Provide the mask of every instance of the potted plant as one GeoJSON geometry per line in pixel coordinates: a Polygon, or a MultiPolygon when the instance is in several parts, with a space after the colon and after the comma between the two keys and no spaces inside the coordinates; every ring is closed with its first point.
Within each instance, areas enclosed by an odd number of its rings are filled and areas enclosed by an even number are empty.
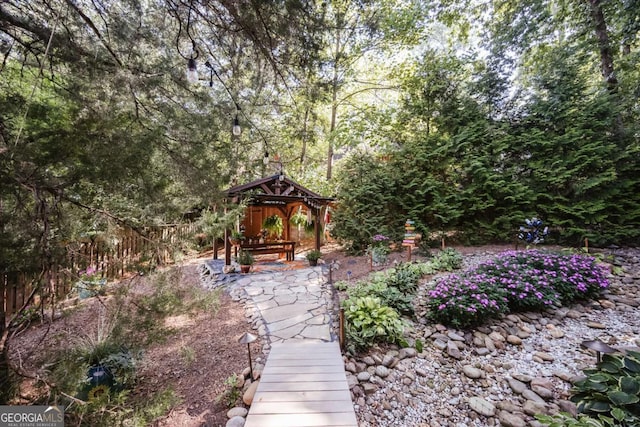
{"type": "Polygon", "coordinates": [[[249,251],[245,250],[241,250],[238,254],[237,261],[240,265],[241,273],[247,273],[251,270],[251,266],[255,261],[253,256],[249,251]]]}
{"type": "Polygon", "coordinates": [[[279,215],[275,214],[264,219],[262,228],[266,230],[271,238],[280,239],[282,234],[284,230],[284,226],[282,218],[279,215]]]}
{"type": "Polygon", "coordinates": [[[318,250],[313,250],[309,251],[306,256],[310,266],[317,266],[318,261],[321,257],[321,252],[318,250]]]}
{"type": "Polygon", "coordinates": [[[245,237],[242,232],[238,231],[232,231],[231,235],[230,235],[229,239],[232,245],[239,246],[245,238],[245,237]]]}

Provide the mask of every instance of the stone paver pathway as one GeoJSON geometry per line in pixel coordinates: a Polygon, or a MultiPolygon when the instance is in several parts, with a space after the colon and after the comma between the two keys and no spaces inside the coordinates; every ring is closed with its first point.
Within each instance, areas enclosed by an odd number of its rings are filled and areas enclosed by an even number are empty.
{"type": "Polygon", "coordinates": [[[246,310],[258,320],[262,319],[262,325],[258,325],[258,333],[264,337],[268,337],[271,343],[294,339],[309,339],[327,341],[331,341],[330,326],[330,316],[328,309],[331,305],[331,295],[326,290],[322,273],[320,267],[275,273],[250,274],[240,278],[234,285],[231,292],[231,296],[244,292],[247,297],[245,302],[246,310]]]}
{"type": "MultiPolygon", "coordinates": [[[[261,337],[270,343],[280,342],[295,339],[323,341],[332,341],[331,328],[332,315],[331,310],[333,306],[331,288],[326,282],[323,273],[322,267],[308,268],[279,272],[225,275],[224,281],[232,297],[244,303],[248,318],[261,337]]],[[[213,272],[216,265],[208,264],[209,271],[213,272]]]]}

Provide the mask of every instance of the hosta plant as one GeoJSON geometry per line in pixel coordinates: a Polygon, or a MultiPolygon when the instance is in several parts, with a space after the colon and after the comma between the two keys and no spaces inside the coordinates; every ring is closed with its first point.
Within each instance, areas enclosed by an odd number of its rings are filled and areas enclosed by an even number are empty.
{"type": "Polygon", "coordinates": [[[624,355],[603,355],[602,361],[597,364],[596,368],[584,370],[586,377],[574,383],[571,400],[576,403],[578,412],[595,417],[602,415],[613,418],[617,425],[628,426],[640,426],[640,352],[629,351],[624,355]]]}
{"type": "Polygon", "coordinates": [[[382,304],[379,298],[367,296],[349,298],[342,303],[345,310],[345,326],[348,342],[349,349],[353,352],[371,347],[375,342],[388,342],[395,343],[400,342],[404,328],[403,323],[397,311],[390,307],[382,304]]]}
{"type": "Polygon", "coordinates": [[[580,414],[575,418],[567,413],[563,412],[552,416],[548,415],[542,415],[540,414],[535,416],[540,423],[549,427],[612,427],[618,425],[613,418],[600,415],[596,418],[594,418],[581,414],[580,414]]]}

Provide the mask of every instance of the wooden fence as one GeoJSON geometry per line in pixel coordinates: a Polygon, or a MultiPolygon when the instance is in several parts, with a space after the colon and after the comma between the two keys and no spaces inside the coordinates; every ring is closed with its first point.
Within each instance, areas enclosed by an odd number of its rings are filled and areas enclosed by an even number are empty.
{"type": "Polygon", "coordinates": [[[173,263],[175,251],[180,250],[180,245],[185,239],[198,231],[196,223],[169,225],[157,228],[148,228],[139,233],[132,230],[126,230],[110,241],[99,239],[90,239],[69,243],[64,247],[64,258],[53,264],[51,268],[38,274],[30,274],[16,272],[0,275],[0,291],[3,295],[3,305],[6,321],[10,320],[13,314],[21,309],[35,289],[34,304],[42,299],[51,300],[51,296],[57,301],[66,297],[80,277],[88,272],[97,277],[111,280],[121,278],[130,272],[147,270],[156,266],[173,263]]]}

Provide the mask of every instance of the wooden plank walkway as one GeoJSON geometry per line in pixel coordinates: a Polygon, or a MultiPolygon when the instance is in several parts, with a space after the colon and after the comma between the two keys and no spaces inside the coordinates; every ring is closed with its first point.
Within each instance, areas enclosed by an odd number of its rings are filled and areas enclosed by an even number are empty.
{"type": "Polygon", "coordinates": [[[245,427],[357,427],[357,421],[347,382],[341,353],[337,342],[325,342],[295,340],[273,344],[259,383],[245,423],[245,427]]]}

